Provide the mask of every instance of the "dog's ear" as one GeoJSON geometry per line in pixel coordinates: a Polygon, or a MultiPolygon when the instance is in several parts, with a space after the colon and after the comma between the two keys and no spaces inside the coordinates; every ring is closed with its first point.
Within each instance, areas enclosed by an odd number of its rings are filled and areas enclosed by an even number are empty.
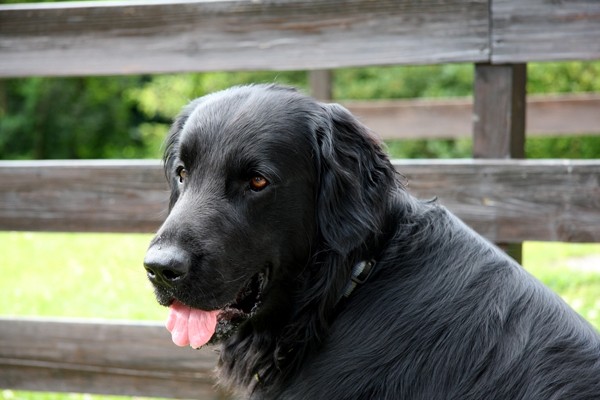
{"type": "Polygon", "coordinates": [[[381,141],[342,106],[335,104],[323,104],[325,119],[317,135],[320,152],[320,178],[317,205],[317,222],[323,239],[329,248],[343,254],[360,246],[369,237],[380,232],[388,205],[389,194],[396,181],[394,169],[382,148],[381,141]]]}
{"type": "Polygon", "coordinates": [[[173,207],[179,196],[179,183],[175,171],[179,162],[179,138],[185,124],[192,113],[201,102],[203,98],[199,98],[186,105],[178,115],[171,126],[165,142],[165,149],[163,157],[165,175],[171,191],[169,206],[169,211],[173,207]]]}

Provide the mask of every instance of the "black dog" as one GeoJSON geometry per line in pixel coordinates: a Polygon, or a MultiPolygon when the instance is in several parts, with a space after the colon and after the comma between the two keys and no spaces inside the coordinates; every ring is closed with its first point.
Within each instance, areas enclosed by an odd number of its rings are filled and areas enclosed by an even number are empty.
{"type": "Polygon", "coordinates": [[[172,308],[168,325],[177,344],[197,347],[209,342],[221,344],[219,372],[222,383],[244,391],[254,399],[488,399],[600,399],[600,338],[597,332],[561,300],[490,243],[483,239],[435,201],[419,201],[406,192],[376,138],[341,106],[320,103],[289,88],[262,85],[235,88],[196,99],[176,119],[167,142],[165,166],[171,189],[170,213],[148,250],[145,265],[160,303],[172,308]]]}

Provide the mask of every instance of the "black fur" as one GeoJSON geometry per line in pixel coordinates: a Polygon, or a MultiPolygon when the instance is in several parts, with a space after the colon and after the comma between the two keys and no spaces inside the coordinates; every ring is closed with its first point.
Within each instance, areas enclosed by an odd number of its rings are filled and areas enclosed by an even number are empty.
{"type": "Polygon", "coordinates": [[[166,305],[175,298],[192,307],[215,310],[231,302],[250,279],[261,271],[268,271],[268,283],[260,296],[260,307],[251,317],[238,323],[233,334],[221,343],[219,374],[222,383],[243,392],[253,399],[487,399],[600,399],[600,337],[596,331],[560,299],[499,250],[478,235],[435,201],[422,202],[408,195],[376,138],[341,106],[319,103],[289,88],[261,85],[235,88],[200,98],[186,107],[174,123],[167,142],[165,169],[172,189],[170,213],[150,247],[175,270],[185,274],[172,285],[156,285],[157,299],[166,305]],[[357,261],[375,259],[377,264],[369,279],[346,299],[341,296],[357,261]],[[264,176],[271,183],[263,191],[252,191],[247,184],[254,175],[264,176]],[[178,166],[188,170],[184,183],[179,183],[178,166]]]}

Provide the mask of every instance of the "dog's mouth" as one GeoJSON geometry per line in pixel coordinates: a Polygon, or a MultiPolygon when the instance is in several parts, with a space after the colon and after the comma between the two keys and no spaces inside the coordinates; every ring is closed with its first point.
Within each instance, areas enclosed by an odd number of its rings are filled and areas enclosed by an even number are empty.
{"type": "Polygon", "coordinates": [[[252,317],[258,310],[262,303],[262,298],[268,282],[269,271],[267,269],[254,275],[243,287],[232,302],[219,309],[207,311],[188,306],[174,298],[169,307],[169,315],[166,326],[171,333],[173,342],[179,346],[190,346],[194,348],[198,348],[208,343],[214,344],[227,339],[236,331],[240,324],[252,317]]]}

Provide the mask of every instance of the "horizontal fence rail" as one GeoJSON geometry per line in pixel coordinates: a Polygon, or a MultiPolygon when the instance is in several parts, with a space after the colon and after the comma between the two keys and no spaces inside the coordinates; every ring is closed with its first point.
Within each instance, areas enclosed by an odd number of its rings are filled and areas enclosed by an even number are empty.
{"type": "Polygon", "coordinates": [[[397,161],[396,169],[408,178],[408,190],[422,198],[435,197],[474,229],[493,242],[516,243],[528,240],[578,242],[600,242],[600,160],[589,161],[563,160],[450,160],[397,161]]]}
{"type": "MultiPolygon", "coordinates": [[[[481,129],[473,125],[474,108],[469,100],[349,103],[344,104],[383,138],[439,138],[467,136],[509,142],[524,136],[513,121],[524,122],[522,108],[525,79],[514,85],[514,76],[524,78],[524,65],[513,68],[510,64],[554,60],[600,60],[600,1],[496,0],[324,0],[275,0],[266,2],[235,0],[144,0],[135,2],[121,1],[0,5],[0,77],[136,74],[191,71],[308,70],[377,65],[461,62],[476,63],[475,87],[492,87],[474,109],[503,123],[481,129]],[[502,78],[507,69],[511,79],[502,78]]],[[[158,324],[119,322],[0,318],[0,388],[182,398],[224,399],[230,397],[215,390],[212,372],[217,358],[213,348],[194,350],[173,345],[165,328],[158,324]]],[[[600,242],[600,160],[405,160],[393,162],[410,192],[423,199],[436,198],[489,240],[513,246],[525,240],[600,242]]],[[[0,230],[134,232],[154,232],[165,218],[169,193],[159,160],[80,161],[0,161],[0,230]]],[[[598,133],[600,102],[596,94],[527,100],[527,132],[531,134],[598,133]]],[[[498,155],[493,141],[483,148],[485,156],[515,156],[511,151],[498,155]]],[[[327,74],[321,74],[321,95],[329,94],[327,74]]]]}
{"type": "Polygon", "coordinates": [[[221,0],[217,1],[178,1],[112,2],[109,6],[91,3],[84,6],[71,4],[0,6],[0,76],[154,73],[162,72],[254,69],[271,70],[327,68],[381,64],[459,62],[482,62],[489,59],[488,39],[488,0],[464,0],[380,1],[358,0],[346,1],[278,0],[266,2],[221,0]]]}
{"type": "MultiPolygon", "coordinates": [[[[468,98],[446,99],[388,100],[354,101],[341,102],[345,106],[365,124],[384,139],[430,139],[472,137],[473,113],[473,100],[468,98]]],[[[528,136],[538,136],[596,134],[600,133],[600,94],[587,93],[579,94],[527,96],[527,106],[526,129],[528,136]]]]}
{"type": "MultiPolygon", "coordinates": [[[[409,191],[422,198],[436,198],[476,230],[492,241],[509,243],[527,240],[539,240],[577,242],[600,242],[600,161],[552,160],[404,160],[395,162],[396,169],[407,179],[409,191]]],[[[0,230],[136,232],[151,232],[156,230],[166,215],[168,191],[164,174],[159,161],[4,161],[0,162],[0,230]]]]}
{"type": "Polygon", "coordinates": [[[29,319],[0,318],[0,388],[139,396],[200,399],[221,399],[215,389],[214,373],[217,357],[213,349],[209,347],[198,350],[177,347],[173,344],[165,327],[161,324],[83,320],[29,319]]]}
{"type": "Polygon", "coordinates": [[[163,172],[158,161],[71,161],[0,161],[0,230],[131,232],[150,232],[156,229],[160,222],[166,215],[165,209],[168,197],[168,190],[163,172]]]}
{"type": "Polygon", "coordinates": [[[217,0],[213,1],[147,1],[136,2],[118,1],[108,2],[0,5],[0,76],[133,74],[189,71],[322,69],[355,66],[395,64],[425,64],[451,62],[475,62],[506,63],[552,60],[600,59],[600,2],[593,0],[574,1],[520,0],[402,0],[398,1],[342,0],[313,1],[309,0],[278,0],[266,2],[217,0]]]}
{"type": "Polygon", "coordinates": [[[600,58],[600,2],[596,0],[555,1],[551,0],[490,0],[492,27],[490,36],[491,56],[491,62],[499,64],[557,60],[577,60],[596,59],[600,58]]]}

